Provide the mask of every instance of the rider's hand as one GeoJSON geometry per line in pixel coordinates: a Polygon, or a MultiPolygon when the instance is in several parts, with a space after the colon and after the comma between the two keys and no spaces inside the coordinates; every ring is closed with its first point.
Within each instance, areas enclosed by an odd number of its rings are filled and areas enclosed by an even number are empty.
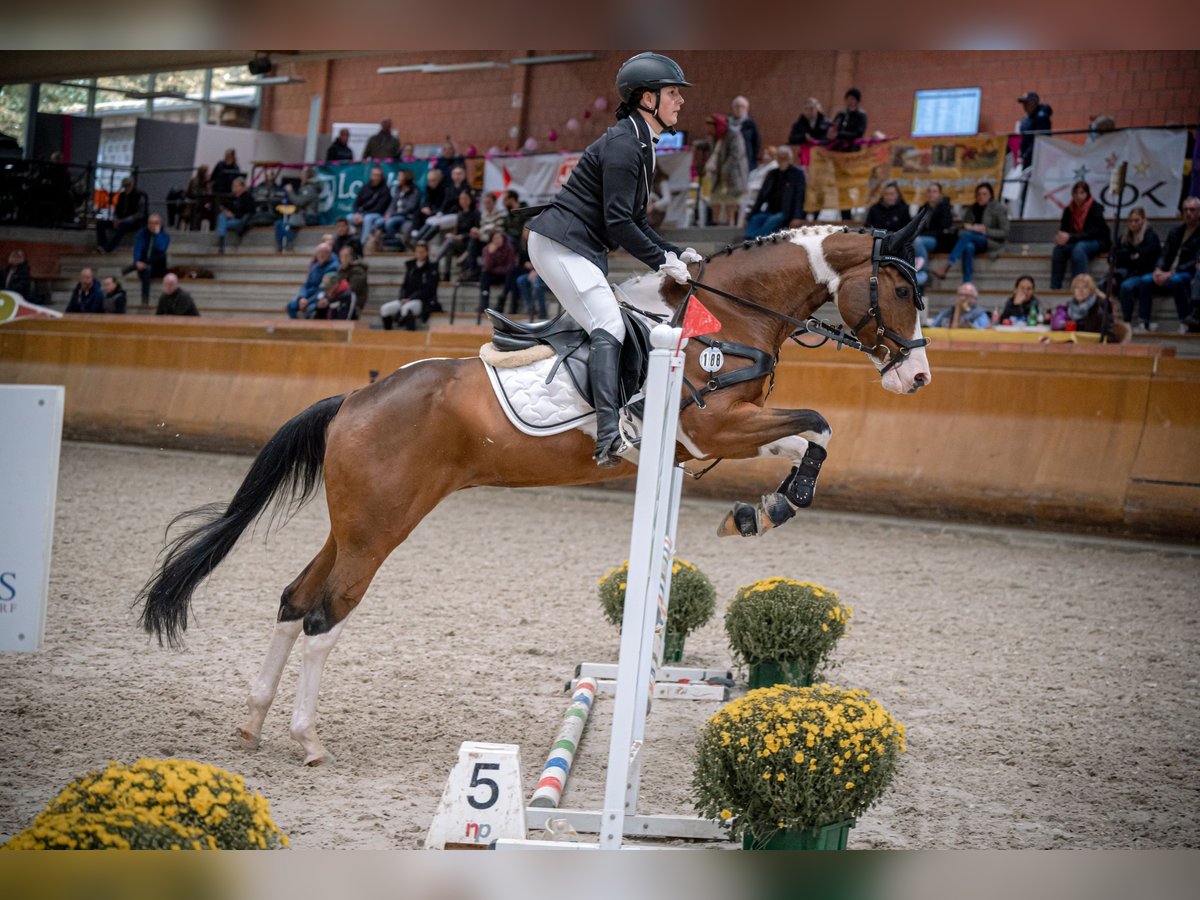
{"type": "Polygon", "coordinates": [[[660,273],[670,278],[680,284],[687,284],[690,279],[690,274],[686,266],[674,252],[668,252],[664,263],[659,269],[660,273]]]}
{"type": "Polygon", "coordinates": [[[703,257],[693,248],[688,247],[679,256],[680,261],[686,264],[695,263],[699,263],[703,261],[703,257]]]}

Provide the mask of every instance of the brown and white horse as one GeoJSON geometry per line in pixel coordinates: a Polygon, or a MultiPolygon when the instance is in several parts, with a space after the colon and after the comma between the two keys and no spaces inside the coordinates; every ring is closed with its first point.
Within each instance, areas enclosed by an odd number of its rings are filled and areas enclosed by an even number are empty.
{"type": "MultiPolygon", "coordinates": [[[[536,438],[514,429],[499,406],[480,358],[419,360],[356,392],[318,402],[286,423],[260,451],[233,500],[180,515],[198,522],[170,542],[138,599],[144,629],[177,646],[186,627],[192,593],[273,500],[303,503],[314,495],[323,475],[331,529],[322,549],[283,592],[264,667],[250,689],[248,718],[239,731],[245,745],[255,747],[287,659],[302,628],[307,636],[290,735],[304,748],[306,764],[317,765],[331,758],[317,738],[315,720],[321,671],[332,646],[384,560],[446,495],[470,486],[537,486],[583,484],[630,475],[631,464],[601,470],[592,460],[593,439],[582,429],[536,438]]],[[[842,339],[870,354],[886,390],[910,394],[931,381],[916,308],[920,301],[910,265],[917,222],[888,237],[826,225],[790,230],[716,254],[694,272],[697,295],[722,323],[720,340],[755,348],[773,363],[782,344],[827,300],[834,299],[845,323],[858,323],[842,339]]],[[[723,524],[723,533],[752,534],[783,522],[808,503],[832,430],[817,411],[764,408],[770,370],[688,404],[680,418],[677,452],[680,461],[777,456],[793,461],[793,475],[756,508],[740,503],[723,524]]],[[[646,276],[667,308],[679,308],[690,288],[646,276]]],[[[699,386],[710,379],[697,360],[702,347],[694,340],[687,347],[686,378],[699,386]]],[[[726,357],[731,371],[739,360],[726,357]]]]}

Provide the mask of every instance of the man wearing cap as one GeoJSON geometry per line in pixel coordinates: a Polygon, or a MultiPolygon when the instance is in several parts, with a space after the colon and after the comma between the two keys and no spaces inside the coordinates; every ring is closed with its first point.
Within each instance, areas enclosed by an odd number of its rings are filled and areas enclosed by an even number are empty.
{"type": "Polygon", "coordinates": [[[1026,169],[1031,165],[1035,133],[1052,131],[1051,116],[1053,111],[1049,105],[1041,103],[1039,95],[1033,91],[1028,91],[1016,100],[1023,105],[1026,114],[1019,124],[1019,130],[1021,134],[1020,151],[1021,166],[1026,169]]]}

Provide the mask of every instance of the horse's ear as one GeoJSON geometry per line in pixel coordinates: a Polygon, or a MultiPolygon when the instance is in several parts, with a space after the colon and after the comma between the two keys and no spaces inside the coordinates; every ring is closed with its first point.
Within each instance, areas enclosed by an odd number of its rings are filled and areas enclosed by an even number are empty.
{"type": "Polygon", "coordinates": [[[884,255],[897,256],[903,258],[911,258],[911,247],[924,222],[927,215],[927,209],[923,206],[915,217],[899,231],[889,234],[883,239],[882,250],[884,255]]]}

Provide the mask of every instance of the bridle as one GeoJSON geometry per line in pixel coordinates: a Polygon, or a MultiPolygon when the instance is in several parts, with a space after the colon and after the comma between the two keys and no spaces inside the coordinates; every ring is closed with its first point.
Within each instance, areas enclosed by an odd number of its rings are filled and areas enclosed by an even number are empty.
{"type": "MultiPolygon", "coordinates": [[[[914,266],[901,258],[883,253],[882,246],[887,231],[874,230],[869,287],[869,308],[856,325],[847,330],[844,325],[833,326],[813,316],[803,321],[710,285],[701,282],[706,262],[702,262],[697,278],[687,281],[694,294],[698,289],[720,296],[744,307],[795,326],[788,338],[800,346],[808,348],[820,347],[829,341],[834,341],[838,348],[845,347],[863,352],[873,357],[881,347],[887,354],[880,369],[882,375],[902,364],[914,350],[927,346],[928,338],[906,339],[885,325],[879,305],[879,271],[882,266],[893,266],[912,287],[914,304],[919,311],[925,308],[914,266]],[[873,321],[875,323],[873,343],[866,345],[858,336],[858,332],[873,321]],[[809,345],[798,338],[804,334],[815,334],[823,339],[818,343],[809,345]],[[885,342],[886,338],[899,348],[894,353],[885,342]]],[[[677,307],[672,324],[680,322],[687,306],[686,301],[677,307]]]]}

